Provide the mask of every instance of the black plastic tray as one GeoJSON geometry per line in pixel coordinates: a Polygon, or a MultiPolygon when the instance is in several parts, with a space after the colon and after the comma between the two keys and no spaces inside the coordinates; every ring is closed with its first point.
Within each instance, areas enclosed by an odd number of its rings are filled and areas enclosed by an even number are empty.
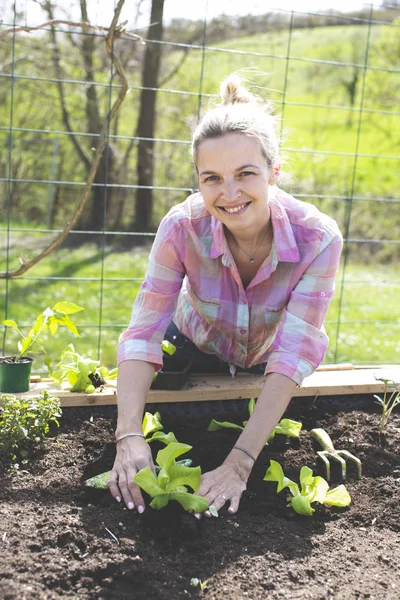
{"type": "Polygon", "coordinates": [[[175,359],[165,356],[163,358],[163,368],[158,373],[156,378],[151,385],[151,389],[170,390],[176,390],[181,389],[188,379],[192,362],[184,359],[175,359]]]}

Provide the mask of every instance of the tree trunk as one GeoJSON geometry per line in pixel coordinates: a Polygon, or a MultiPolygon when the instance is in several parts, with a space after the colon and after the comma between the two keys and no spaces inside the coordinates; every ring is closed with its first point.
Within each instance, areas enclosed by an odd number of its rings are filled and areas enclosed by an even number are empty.
{"type": "MultiPolygon", "coordinates": [[[[140,232],[148,232],[152,224],[153,190],[154,160],[153,151],[156,113],[156,91],[148,89],[142,89],[140,99],[140,109],[137,133],[138,137],[149,139],[139,141],[138,148],[137,175],[138,185],[147,188],[138,188],[136,193],[134,229],[140,232]]],[[[157,86],[162,48],[161,44],[148,42],[146,46],[142,74],[142,88],[156,88],[157,86]]],[[[162,40],[163,32],[163,18],[164,0],[152,0],[150,24],[155,24],[150,27],[151,39],[158,41],[162,40]]]]}

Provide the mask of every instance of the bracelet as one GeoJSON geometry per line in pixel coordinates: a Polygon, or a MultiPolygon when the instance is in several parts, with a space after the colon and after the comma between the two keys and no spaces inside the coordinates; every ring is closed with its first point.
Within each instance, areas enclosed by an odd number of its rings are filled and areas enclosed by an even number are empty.
{"type": "Polygon", "coordinates": [[[237,449],[243,452],[247,455],[255,462],[256,462],[256,459],[251,452],[246,449],[242,447],[236,446],[234,446],[233,449],[237,449]]]}
{"type": "Polygon", "coordinates": [[[121,435],[120,437],[116,438],[116,443],[127,437],[134,436],[138,436],[144,438],[145,438],[144,434],[143,433],[135,432],[132,432],[121,435]]]}
{"type": "Polygon", "coordinates": [[[247,480],[244,479],[241,474],[232,464],[228,463],[225,462],[224,465],[231,467],[244,483],[247,485],[247,480]]]}

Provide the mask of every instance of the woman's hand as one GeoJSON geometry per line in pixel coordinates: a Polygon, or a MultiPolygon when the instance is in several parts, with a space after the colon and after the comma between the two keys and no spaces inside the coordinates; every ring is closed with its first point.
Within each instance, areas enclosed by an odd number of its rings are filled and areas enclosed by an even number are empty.
{"type": "Polygon", "coordinates": [[[119,502],[123,499],[128,509],[135,510],[139,513],[143,513],[145,509],[145,505],[141,491],[138,485],[134,482],[134,478],[139,471],[148,465],[154,473],[155,470],[150,447],[142,437],[136,436],[123,439],[117,443],[117,452],[114,464],[108,484],[112,496],[119,502]]]}
{"type": "MultiPolygon", "coordinates": [[[[200,486],[197,494],[207,498],[209,502],[209,506],[214,505],[218,512],[227,502],[231,503],[227,511],[232,514],[237,512],[242,494],[246,490],[247,484],[247,479],[250,471],[247,473],[243,467],[229,462],[224,462],[221,466],[214,470],[204,474],[202,477],[200,486]]],[[[212,516],[208,509],[203,513],[207,517],[212,516]]],[[[200,519],[200,514],[196,512],[195,516],[200,519]]]]}

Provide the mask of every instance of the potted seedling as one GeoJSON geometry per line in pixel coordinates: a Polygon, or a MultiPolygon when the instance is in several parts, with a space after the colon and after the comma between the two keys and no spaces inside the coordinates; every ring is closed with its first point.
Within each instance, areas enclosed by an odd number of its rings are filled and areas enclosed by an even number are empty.
{"type": "Polygon", "coordinates": [[[116,379],[118,370],[117,368],[110,370],[103,366],[101,366],[99,361],[83,356],[76,352],[73,344],[69,344],[62,353],[61,360],[58,364],[55,371],[53,371],[52,376],[59,384],[66,378],[71,386],[70,392],[78,392],[93,393],[96,389],[106,384],[107,380],[116,379]]]}
{"type": "Polygon", "coordinates": [[[4,320],[0,323],[15,330],[20,336],[17,346],[17,352],[11,356],[0,357],[0,392],[17,393],[28,391],[33,358],[33,355],[41,353],[45,355],[45,363],[51,373],[51,360],[46,351],[44,343],[43,334],[48,331],[51,336],[55,335],[59,326],[64,326],[76,336],[80,337],[77,328],[69,316],[85,309],[70,302],[64,301],[56,303],[52,308],[47,308],[37,316],[29,332],[25,335],[14,320],[4,320]]]}

